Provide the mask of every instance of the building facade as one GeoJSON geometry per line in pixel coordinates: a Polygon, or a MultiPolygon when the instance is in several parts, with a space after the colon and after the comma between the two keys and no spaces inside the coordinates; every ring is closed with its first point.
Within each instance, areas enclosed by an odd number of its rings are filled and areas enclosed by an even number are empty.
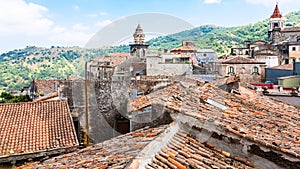
{"type": "Polygon", "coordinates": [[[142,28],[141,27],[139,23],[134,34],[133,35],[134,39],[134,43],[130,44],[130,52],[131,56],[135,56],[143,58],[145,58],[147,51],[148,46],[149,46],[145,41],[145,35],[142,28]]]}
{"type": "Polygon", "coordinates": [[[237,74],[240,76],[240,80],[241,84],[252,83],[259,83],[263,80],[265,79],[265,69],[266,65],[265,62],[260,62],[239,56],[237,57],[233,57],[226,60],[222,60],[219,64],[221,68],[220,69],[220,74],[223,76],[229,76],[233,74],[237,74]]]}

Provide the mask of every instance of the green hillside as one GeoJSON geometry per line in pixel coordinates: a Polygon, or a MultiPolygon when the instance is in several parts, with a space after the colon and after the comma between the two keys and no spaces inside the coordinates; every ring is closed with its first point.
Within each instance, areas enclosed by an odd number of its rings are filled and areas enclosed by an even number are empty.
{"type": "Polygon", "coordinates": [[[3,90],[9,91],[10,90],[19,90],[25,85],[29,84],[33,76],[36,79],[55,79],[66,78],[72,75],[84,75],[84,66],[85,62],[89,60],[98,56],[102,56],[112,52],[117,51],[118,50],[113,48],[103,49],[85,49],[77,47],[58,47],[44,48],[32,46],[28,46],[23,49],[19,49],[7,52],[0,55],[0,91],[3,90]]]}
{"type": "MultiPolygon", "coordinates": [[[[129,52],[129,46],[124,45],[116,47],[111,47],[103,49],[85,49],[77,47],[56,47],[44,48],[32,46],[29,46],[23,49],[17,49],[0,55],[0,90],[20,90],[25,85],[29,84],[32,77],[39,79],[49,79],[66,78],[72,75],[84,75],[84,63],[89,60],[98,56],[103,56],[109,53],[118,52],[129,52]]],[[[149,48],[150,52],[156,53],[165,49],[171,50],[170,49],[181,46],[181,40],[194,40],[197,48],[211,48],[217,51],[219,56],[226,55],[232,47],[242,46],[245,40],[267,40],[268,24],[268,20],[267,20],[243,26],[233,27],[222,27],[211,25],[205,25],[190,30],[186,30],[178,33],[153,39],[148,42],[150,44],[149,48]]],[[[293,12],[285,16],[286,18],[286,24],[290,26],[300,26],[300,11],[296,12],[293,12]]]]}
{"type": "MultiPolygon", "coordinates": [[[[171,49],[180,46],[182,40],[194,40],[197,48],[211,48],[217,51],[219,56],[226,55],[232,47],[238,47],[242,46],[245,40],[250,40],[254,41],[259,40],[263,40],[267,41],[268,29],[269,20],[268,19],[255,23],[242,26],[232,27],[222,27],[211,25],[206,25],[202,26],[189,30],[184,31],[174,34],[166,36],[153,39],[149,41],[150,46],[149,47],[150,51],[155,52],[159,50],[167,49],[171,49]]],[[[290,13],[285,16],[285,22],[287,26],[300,26],[300,11],[290,13]]]]}

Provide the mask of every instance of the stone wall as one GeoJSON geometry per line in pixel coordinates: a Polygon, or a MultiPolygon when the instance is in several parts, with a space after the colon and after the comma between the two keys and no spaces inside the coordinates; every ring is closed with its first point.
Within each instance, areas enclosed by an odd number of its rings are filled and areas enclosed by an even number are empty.
{"type": "Polygon", "coordinates": [[[264,69],[266,65],[254,64],[225,64],[221,65],[221,73],[223,76],[227,76],[229,75],[228,72],[229,67],[233,67],[234,69],[234,73],[239,74],[240,78],[241,85],[245,85],[247,83],[260,83],[265,80],[265,69],[264,69]],[[254,67],[257,67],[258,69],[258,73],[254,73],[253,71],[254,67]]]}

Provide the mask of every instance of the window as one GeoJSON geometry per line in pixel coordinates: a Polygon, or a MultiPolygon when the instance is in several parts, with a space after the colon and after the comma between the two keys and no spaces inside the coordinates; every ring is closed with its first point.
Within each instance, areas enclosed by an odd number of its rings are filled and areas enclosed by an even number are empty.
{"type": "Polygon", "coordinates": [[[165,59],[165,63],[172,63],[173,61],[173,59],[165,59]]]}
{"type": "Polygon", "coordinates": [[[231,67],[231,65],[228,69],[228,74],[234,73],[234,67],[231,67]]]}
{"type": "Polygon", "coordinates": [[[292,47],[292,51],[296,51],[296,47],[292,47]]]}
{"type": "Polygon", "coordinates": [[[253,74],[259,74],[258,69],[259,71],[258,67],[253,67],[253,74]]]}

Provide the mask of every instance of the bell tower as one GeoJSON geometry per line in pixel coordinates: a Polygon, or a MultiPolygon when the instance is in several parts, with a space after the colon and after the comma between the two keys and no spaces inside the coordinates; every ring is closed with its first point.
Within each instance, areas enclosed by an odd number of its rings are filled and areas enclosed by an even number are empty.
{"type": "Polygon", "coordinates": [[[133,35],[134,39],[134,43],[132,44],[130,44],[130,52],[131,56],[136,56],[144,58],[146,55],[147,49],[149,45],[145,43],[145,33],[144,35],[143,30],[140,25],[139,23],[136,29],[134,34],[133,35]]]}
{"type": "Polygon", "coordinates": [[[280,12],[278,5],[278,2],[275,7],[274,11],[270,18],[270,31],[276,28],[278,28],[282,29],[283,27],[284,20],[281,13],[280,12]]]}
{"type": "Polygon", "coordinates": [[[284,18],[283,18],[278,6],[278,3],[277,3],[274,10],[272,15],[270,17],[269,24],[269,28],[268,37],[269,41],[273,43],[274,42],[278,41],[277,37],[280,33],[284,26],[284,18]]]}

